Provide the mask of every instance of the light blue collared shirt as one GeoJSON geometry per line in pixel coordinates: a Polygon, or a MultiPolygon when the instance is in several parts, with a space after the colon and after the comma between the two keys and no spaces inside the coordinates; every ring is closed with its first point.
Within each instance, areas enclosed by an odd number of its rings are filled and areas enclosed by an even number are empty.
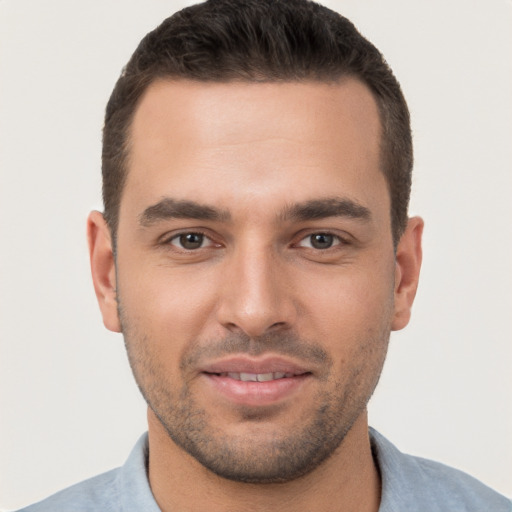
{"type": "MultiPolygon", "coordinates": [[[[379,512],[512,512],[512,501],[499,494],[472,477],[460,471],[435,462],[403,454],[392,444],[375,430],[370,429],[373,455],[379,468],[382,480],[382,494],[379,512]]],[[[77,484],[55,494],[47,499],[19,511],[20,512],[161,512],[152,495],[147,476],[147,464],[149,451],[147,433],[140,438],[123,466],[77,484]]]]}

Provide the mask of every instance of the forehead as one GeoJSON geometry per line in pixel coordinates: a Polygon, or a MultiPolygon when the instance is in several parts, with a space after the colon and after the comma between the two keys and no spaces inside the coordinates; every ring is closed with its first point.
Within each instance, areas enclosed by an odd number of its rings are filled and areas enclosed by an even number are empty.
{"type": "Polygon", "coordinates": [[[361,195],[357,200],[388,201],[385,179],[379,169],[380,157],[380,123],[376,102],[367,87],[355,79],[349,79],[333,84],[315,82],[295,83],[202,83],[187,81],[160,80],[149,86],[138,106],[131,126],[128,174],[124,194],[146,206],[167,195],[181,199],[192,199],[206,203],[219,202],[235,205],[239,198],[263,204],[277,201],[280,197],[289,202],[308,200],[310,196],[361,195]]]}

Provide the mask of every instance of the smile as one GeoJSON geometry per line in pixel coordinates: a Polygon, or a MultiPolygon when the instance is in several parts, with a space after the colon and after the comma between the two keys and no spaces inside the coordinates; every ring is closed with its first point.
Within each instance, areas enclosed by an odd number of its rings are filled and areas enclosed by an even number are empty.
{"type": "Polygon", "coordinates": [[[296,396],[312,379],[311,373],[263,372],[256,373],[242,372],[230,372],[208,373],[203,373],[204,381],[213,399],[220,399],[234,405],[241,405],[253,407],[258,407],[276,404],[296,396]]]}
{"type": "Polygon", "coordinates": [[[216,374],[222,377],[228,377],[235,380],[246,382],[267,382],[280,379],[293,377],[296,375],[292,373],[277,372],[263,373],[227,372],[216,374]]]}

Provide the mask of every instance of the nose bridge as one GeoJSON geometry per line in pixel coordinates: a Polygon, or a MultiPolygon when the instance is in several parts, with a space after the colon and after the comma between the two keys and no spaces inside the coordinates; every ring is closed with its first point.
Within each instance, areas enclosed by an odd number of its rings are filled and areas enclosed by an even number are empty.
{"type": "Polygon", "coordinates": [[[293,302],[279,256],[271,246],[260,245],[253,242],[247,242],[237,247],[227,262],[219,311],[219,321],[230,330],[239,329],[251,336],[259,336],[272,329],[289,327],[293,321],[294,313],[293,302]]]}

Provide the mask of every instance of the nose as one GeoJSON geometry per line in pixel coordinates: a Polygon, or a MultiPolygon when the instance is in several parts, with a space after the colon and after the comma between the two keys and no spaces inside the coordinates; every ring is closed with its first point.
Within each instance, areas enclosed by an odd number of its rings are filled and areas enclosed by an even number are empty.
{"type": "Polygon", "coordinates": [[[251,337],[261,336],[271,331],[291,329],[297,317],[297,309],[293,299],[293,285],[290,273],[286,266],[272,250],[263,248],[259,250],[239,250],[226,262],[225,271],[220,291],[221,295],[217,310],[218,321],[223,327],[232,332],[241,331],[251,337]]]}

